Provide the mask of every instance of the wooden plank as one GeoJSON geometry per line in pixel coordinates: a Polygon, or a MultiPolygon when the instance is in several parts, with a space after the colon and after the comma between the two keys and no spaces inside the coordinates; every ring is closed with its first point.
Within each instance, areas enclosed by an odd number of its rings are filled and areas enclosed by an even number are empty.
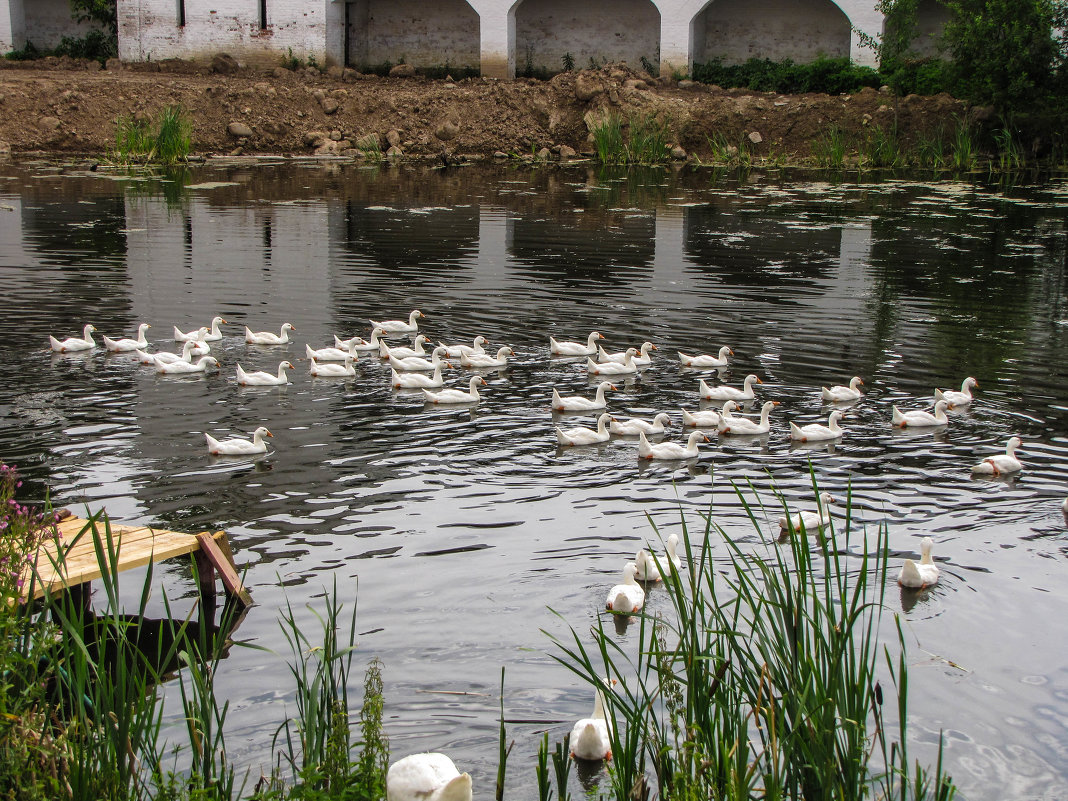
{"type": "Polygon", "coordinates": [[[237,596],[246,606],[251,604],[252,600],[250,595],[244,587],[236,571],[214,538],[208,532],[202,532],[196,536],[201,548],[212,562],[228,592],[232,595],[237,596]]]}
{"type": "MultiPolygon", "coordinates": [[[[181,555],[205,551],[204,555],[220,574],[228,591],[238,596],[245,605],[251,604],[251,597],[241,584],[225,532],[203,532],[201,536],[143,526],[127,526],[111,524],[111,548],[117,555],[116,571],[120,572],[181,555]]],[[[35,597],[42,597],[47,589],[57,592],[65,588],[73,588],[102,577],[103,572],[99,564],[92,530],[88,531],[71,546],[76,536],[85,529],[89,521],[69,515],[56,525],[61,541],[51,540],[41,545],[36,555],[38,575],[35,585],[35,597]],[[60,551],[64,554],[62,565],[56,565],[60,551]]],[[[23,571],[24,593],[28,594],[32,568],[28,565],[23,571]]],[[[103,551],[108,552],[106,533],[99,530],[96,534],[103,551]]]]}

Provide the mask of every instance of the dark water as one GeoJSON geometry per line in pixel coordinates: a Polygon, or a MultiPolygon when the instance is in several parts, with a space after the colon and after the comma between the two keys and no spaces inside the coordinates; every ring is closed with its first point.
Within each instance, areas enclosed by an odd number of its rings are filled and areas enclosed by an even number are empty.
{"type": "MultiPolygon", "coordinates": [[[[615,176],[579,169],[563,172],[381,170],[309,165],[230,166],[190,174],[186,186],[10,163],[1,169],[0,266],[3,293],[0,457],[19,466],[38,497],[50,486],[56,505],[105,505],[115,519],[187,530],[226,528],[256,602],[235,636],[286,653],[276,614],[287,599],[299,610],[337,580],[342,599],[359,605],[360,663],[376,655],[385,663],[388,730],[394,754],[444,749],[475,776],[477,797],[490,798],[495,771],[499,676],[507,670],[506,717],[533,722],[510,725],[509,785],[520,798],[534,796],[533,756],[541,730],[559,740],[592,705],[586,690],[553,660],[545,629],[588,628],[626,560],[651,533],[649,514],[665,534],[709,507],[727,532],[759,545],[731,482],[777,489],[802,509],[813,505],[809,464],[823,487],[843,496],[851,485],[858,524],[889,523],[892,549],[912,555],[924,535],[933,537],[944,575],[937,589],[904,605],[911,657],[911,723],[925,760],[944,729],[949,769],[970,799],[1063,798],[1068,792],[1068,533],[1059,506],[1068,489],[1068,258],[1065,183],[1007,188],[893,181],[857,185],[756,177],[740,183],[705,172],[615,176]],[[653,366],[609,396],[617,417],[670,411],[677,440],[682,407],[697,408],[697,372],[681,370],[674,353],[733,348],[732,384],[753,371],[765,381],[759,397],[780,401],[769,437],[714,442],[691,465],[639,465],[633,439],[563,452],[555,447],[550,391],[593,393],[581,360],[549,360],[548,336],[577,340],[596,328],[613,350],[648,339],[659,346],[653,366]],[[369,359],[346,381],[310,379],[303,348],[369,330],[368,319],[399,318],[417,307],[432,338],[467,342],[478,333],[515,349],[514,367],[490,373],[477,411],[427,408],[416,394],[390,392],[387,368],[369,359]],[[128,336],[144,320],[156,345],[171,350],[170,330],[206,324],[216,313],[228,318],[219,375],[164,378],[122,356],[52,356],[46,336],[74,336],[87,321],[111,337],[128,336]],[[845,415],[846,437],[837,447],[791,448],[786,425],[825,419],[817,387],[862,375],[868,395],[845,415]],[[891,404],[928,409],[934,386],[957,388],[967,374],[980,381],[977,401],[942,433],[898,433],[889,426],[891,404]],[[202,435],[246,434],[260,424],[275,432],[269,457],[255,461],[212,461],[202,435]],[[1009,481],[972,480],[969,467],[1021,435],[1024,473],[1009,481]],[[233,367],[273,370],[283,357],[298,365],[287,388],[239,388],[233,367]],[[245,346],[241,326],[276,330],[287,320],[298,329],[289,349],[245,346]]],[[[237,647],[223,664],[216,685],[230,701],[228,755],[240,765],[269,770],[271,734],[294,707],[284,658],[237,647]]],[[[157,581],[180,606],[195,595],[186,564],[166,563],[157,581]]],[[[177,737],[184,731],[174,702],[169,720],[177,737]]],[[[650,610],[665,608],[661,590],[650,595],[650,610]]],[[[888,612],[903,611],[894,585],[888,612]]]]}

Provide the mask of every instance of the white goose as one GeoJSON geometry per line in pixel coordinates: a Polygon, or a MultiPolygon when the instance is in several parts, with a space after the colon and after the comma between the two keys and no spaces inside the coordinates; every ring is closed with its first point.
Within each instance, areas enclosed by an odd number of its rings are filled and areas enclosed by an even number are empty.
{"type": "Polygon", "coordinates": [[[802,442],[813,442],[834,440],[843,436],[846,431],[837,424],[844,414],[841,410],[835,410],[829,414],[827,426],[816,423],[800,426],[790,422],[790,439],[802,442]]]}
{"type": "Polygon", "coordinates": [[[280,333],[277,335],[271,332],[252,332],[246,325],[245,332],[245,340],[247,344],[268,345],[281,345],[290,343],[289,332],[297,329],[291,324],[287,322],[281,326],[280,333]]]}
{"type": "Polygon", "coordinates": [[[701,410],[692,413],[685,409],[682,409],[683,425],[687,427],[706,427],[718,429],[722,417],[739,408],[735,401],[728,400],[724,404],[722,412],[713,409],[701,410]]]}
{"type": "Polygon", "coordinates": [[[205,436],[209,453],[213,455],[249,455],[267,452],[267,447],[263,437],[273,437],[272,433],[265,427],[260,426],[253,432],[251,441],[241,438],[232,438],[220,441],[205,432],[205,436]]]}
{"type": "Polygon", "coordinates": [[[989,457],[972,467],[972,474],[998,476],[1005,473],[1019,472],[1024,466],[1015,456],[1016,449],[1022,446],[1022,440],[1014,435],[1007,443],[1005,453],[989,457]]]}
{"type": "Polygon", "coordinates": [[[718,355],[714,356],[709,354],[689,355],[682,352],[677,352],[682,366],[694,368],[718,368],[727,366],[729,362],[727,357],[733,355],[733,351],[728,346],[724,346],[719,349],[718,355]]]}
{"type": "Polygon", "coordinates": [[[558,426],[554,427],[558,441],[561,446],[590,445],[606,442],[611,437],[607,427],[612,416],[606,412],[599,416],[596,430],[585,427],[575,427],[564,430],[558,426]]]}
{"type": "Polygon", "coordinates": [[[967,377],[962,384],[960,391],[935,389],[934,394],[935,401],[945,400],[949,403],[948,408],[952,409],[957,407],[969,405],[974,399],[971,391],[972,387],[979,388],[977,380],[973,377],[967,377]]]}
{"type": "MultiPolygon", "coordinates": [[[[206,332],[203,338],[207,342],[219,341],[224,337],[218,325],[228,323],[224,318],[217,316],[212,319],[209,327],[204,327],[206,332]]],[[[172,333],[175,341],[185,341],[198,339],[199,329],[188,332],[183,332],[175,325],[172,333]]]]}
{"type": "Polygon", "coordinates": [[[459,344],[453,345],[448,345],[443,342],[439,342],[439,346],[446,348],[446,355],[450,358],[459,358],[464,355],[480,354],[485,353],[484,345],[489,344],[489,340],[481,334],[474,338],[472,345],[459,344]]]}
{"type": "Polygon", "coordinates": [[[142,350],[136,350],[135,355],[140,362],[147,364],[153,364],[160,362],[169,364],[179,361],[183,361],[188,363],[192,363],[192,357],[196,346],[196,342],[192,340],[186,340],[183,345],[181,354],[166,352],[162,352],[155,354],[149,354],[142,350]]]}
{"type": "Polygon", "coordinates": [[[319,349],[314,349],[308,344],[306,344],[306,355],[308,359],[320,362],[341,362],[350,358],[354,361],[358,360],[358,350],[350,346],[344,349],[336,347],[326,347],[319,349]]]}
{"type": "Polygon", "coordinates": [[[49,337],[51,349],[56,352],[75,352],[95,349],[96,344],[92,337],[92,332],[97,330],[92,324],[86,324],[83,329],[83,338],[71,337],[61,341],[50,335],[49,337]]]}
{"type": "Polygon", "coordinates": [[[781,402],[768,400],[762,406],[759,420],[755,421],[749,418],[727,414],[722,416],[718,430],[719,434],[740,435],[762,435],[770,432],[770,425],[769,416],[772,409],[781,402]]]}
{"type": "Polygon", "coordinates": [[[391,385],[395,388],[401,388],[414,389],[418,388],[429,389],[439,388],[444,385],[441,370],[440,364],[435,370],[432,377],[428,377],[424,373],[418,372],[399,373],[394,369],[391,368],[391,385]]]}
{"type": "Polygon", "coordinates": [[[425,316],[420,310],[413,310],[410,314],[407,322],[400,320],[376,321],[370,320],[372,327],[381,329],[385,334],[393,334],[414,333],[418,331],[418,326],[417,319],[425,316]]]}
{"type": "MultiPolygon", "coordinates": [[[[658,349],[656,345],[647,341],[642,344],[640,350],[633,358],[634,364],[640,366],[649,366],[653,360],[649,351],[658,349]]],[[[622,363],[626,362],[627,351],[611,353],[607,352],[602,346],[598,345],[598,361],[602,363],[613,362],[622,363]]]]}
{"type": "Polygon", "coordinates": [[[388,770],[386,780],[386,801],[472,801],[471,777],[467,772],[460,773],[450,758],[442,753],[422,753],[407,756],[391,765],[388,770]]]}
{"type": "Polygon", "coordinates": [[[940,571],[938,566],[934,562],[931,554],[933,543],[931,537],[924,537],[921,542],[921,558],[918,563],[910,559],[905,559],[898,577],[898,583],[904,587],[913,588],[925,588],[938,583],[940,571]]]}
{"type": "Polygon", "coordinates": [[[605,375],[609,376],[618,375],[630,375],[637,372],[638,366],[635,362],[634,358],[638,351],[634,348],[628,348],[625,354],[625,359],[622,363],[616,362],[597,363],[591,357],[587,357],[587,369],[590,375],[605,375]]]}
{"type": "Polygon", "coordinates": [[[605,338],[599,332],[595,331],[590,333],[586,345],[580,342],[566,341],[558,341],[550,335],[550,353],[554,355],[571,356],[591,356],[597,353],[597,340],[605,338]]]}
{"type": "Polygon", "coordinates": [[[632,614],[640,611],[645,601],[645,590],[636,582],[637,566],[632,562],[626,562],[623,573],[623,582],[614,586],[609,590],[606,600],[606,610],[627,614],[632,614]]]}
{"type": "Polygon", "coordinates": [[[648,440],[644,432],[640,432],[638,451],[639,457],[649,460],[655,459],[670,460],[681,460],[697,458],[699,454],[698,445],[700,441],[710,441],[702,431],[694,431],[689,435],[686,446],[671,442],[651,444],[648,440]]]}
{"type": "Polygon", "coordinates": [[[579,396],[560,396],[557,389],[553,388],[552,408],[559,411],[591,411],[606,408],[605,392],[610,389],[617,390],[616,386],[608,381],[602,381],[598,386],[594,400],[579,396]]]}
{"type": "Polygon", "coordinates": [[[670,570],[670,565],[674,565],[676,570],[681,570],[682,563],[677,551],[679,540],[679,535],[672,533],[667,540],[665,558],[660,561],[660,567],[657,566],[657,560],[642,547],[637,553],[634,562],[637,568],[636,578],[641,581],[658,581],[662,580],[661,568],[670,570]]]}
{"type": "Polygon", "coordinates": [[[503,368],[507,366],[509,356],[515,356],[514,351],[509,347],[500,347],[495,357],[485,353],[479,354],[475,353],[469,354],[464,354],[460,356],[460,362],[462,366],[472,368],[503,368]]]}
{"type": "Polygon", "coordinates": [[[480,395],[477,389],[478,385],[487,385],[486,381],[481,376],[473,376],[469,383],[469,390],[466,392],[454,389],[444,389],[437,392],[432,392],[426,389],[422,389],[426,401],[438,404],[477,404],[480,400],[480,395]]]}
{"type": "Polygon", "coordinates": [[[219,363],[217,359],[211,356],[204,356],[194,363],[179,360],[171,363],[167,363],[156,360],[156,369],[158,373],[170,375],[177,375],[206,372],[208,366],[219,368],[219,363]]]}
{"type": "Polygon", "coordinates": [[[423,345],[431,341],[424,334],[418,334],[415,339],[413,347],[397,346],[389,346],[387,342],[381,340],[380,345],[379,354],[381,358],[386,359],[391,355],[395,358],[400,359],[414,357],[418,357],[422,358],[426,356],[426,352],[423,345]]]}
{"type": "Polygon", "coordinates": [[[330,377],[354,377],[356,373],[353,360],[354,356],[346,356],[344,364],[333,362],[320,363],[314,359],[311,360],[309,371],[312,376],[325,378],[330,377]]]}
{"type": "Polygon", "coordinates": [[[895,404],[892,408],[892,424],[897,427],[927,427],[946,426],[949,420],[945,412],[949,404],[944,400],[939,400],[934,407],[934,413],[918,410],[901,412],[895,404]]]}
{"type": "Polygon", "coordinates": [[[651,422],[637,418],[633,418],[625,420],[617,420],[613,418],[609,429],[612,434],[636,435],[642,432],[649,434],[662,434],[670,424],[670,416],[666,413],[658,413],[651,422]]]}
{"type": "Polygon", "coordinates": [[[148,347],[148,343],[145,336],[147,329],[152,326],[146,322],[139,325],[136,339],[124,338],[113,340],[105,335],[103,338],[104,344],[108,351],[113,352],[129,352],[148,347]]]}
{"type": "Polygon", "coordinates": [[[830,523],[830,513],[828,509],[828,505],[835,502],[835,498],[828,492],[821,492],[817,499],[817,511],[802,511],[790,516],[781,516],[778,521],[782,534],[786,534],[792,530],[796,532],[804,531],[811,534],[820,531],[830,523]]]}
{"type": "Polygon", "coordinates": [[[432,353],[431,360],[415,356],[399,359],[391,356],[387,359],[391,367],[399,372],[430,372],[440,368],[444,365],[452,366],[442,360],[445,349],[437,346],[432,353]]]}
{"type": "Polygon", "coordinates": [[[824,401],[835,402],[844,402],[857,400],[861,398],[862,394],[858,387],[864,384],[863,380],[859,376],[855,376],[850,381],[848,386],[837,385],[830,387],[821,387],[821,396],[824,401]]]}
{"type": "Polygon", "coordinates": [[[370,340],[364,340],[363,338],[356,336],[346,339],[341,339],[334,333],[334,339],[335,347],[340,350],[347,351],[353,349],[360,351],[379,351],[382,343],[379,337],[385,333],[381,328],[376,327],[372,331],[370,340]]]}
{"type": "Polygon", "coordinates": [[[611,733],[612,729],[611,722],[606,718],[604,697],[601,689],[596,689],[594,708],[591,717],[580,719],[574,724],[569,741],[571,758],[592,761],[608,760],[612,758],[611,733]]]}
{"type": "Polygon", "coordinates": [[[742,389],[724,385],[715,387],[710,387],[703,378],[699,380],[699,393],[701,398],[708,400],[725,400],[746,401],[755,399],[755,393],[753,389],[753,383],[763,383],[761,379],[753,374],[748,374],[744,380],[742,389]]]}
{"type": "Polygon", "coordinates": [[[248,374],[239,363],[236,368],[237,384],[244,386],[265,386],[284,385],[289,383],[285,372],[296,368],[288,361],[281,361],[276,375],[265,371],[256,371],[248,374]]]}

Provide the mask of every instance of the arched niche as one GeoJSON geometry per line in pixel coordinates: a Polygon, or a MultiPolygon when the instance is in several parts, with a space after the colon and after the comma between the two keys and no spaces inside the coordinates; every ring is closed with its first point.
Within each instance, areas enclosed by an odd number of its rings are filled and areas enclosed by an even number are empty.
{"type": "Polygon", "coordinates": [[[347,63],[359,69],[404,62],[418,68],[446,67],[478,70],[480,65],[480,17],[465,0],[356,0],[346,4],[346,43],[347,63]]]}
{"type": "Polygon", "coordinates": [[[694,19],[692,26],[693,60],[696,64],[718,59],[727,64],[739,64],[753,58],[777,61],[789,59],[799,63],[811,62],[820,56],[835,58],[850,56],[851,28],[849,19],[837,4],[828,0],[712,0],[694,19]]]}
{"type": "MultiPolygon", "coordinates": [[[[950,11],[940,0],[920,0],[917,7],[915,29],[914,36],[909,48],[910,53],[918,57],[925,58],[940,56],[944,53],[940,40],[944,28],[950,17],[950,11]]],[[[886,33],[890,35],[893,31],[892,22],[888,20],[886,26],[886,33]]]]}
{"type": "Polygon", "coordinates": [[[564,69],[567,54],[577,70],[610,62],[624,62],[638,70],[645,64],[659,65],[660,12],[650,0],[585,0],[579,4],[571,0],[522,0],[515,8],[515,62],[517,75],[557,73],[564,69]]]}

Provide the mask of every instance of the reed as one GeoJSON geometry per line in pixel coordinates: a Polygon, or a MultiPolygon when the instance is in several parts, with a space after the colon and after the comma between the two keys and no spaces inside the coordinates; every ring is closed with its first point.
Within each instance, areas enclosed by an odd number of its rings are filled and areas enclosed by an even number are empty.
{"type": "Polygon", "coordinates": [[[670,151],[667,141],[667,124],[651,115],[635,115],[630,119],[628,144],[626,154],[628,163],[645,165],[662,163],[670,159],[670,151]]]}
{"type": "Polygon", "coordinates": [[[604,164],[616,164],[625,163],[625,151],[623,138],[622,123],[617,114],[605,114],[592,124],[591,129],[598,161],[604,164]]]}
{"type": "Polygon", "coordinates": [[[931,133],[921,133],[917,141],[916,152],[916,159],[919,166],[931,169],[940,169],[946,166],[946,153],[947,145],[944,130],[941,125],[931,133]]]}
{"type": "Polygon", "coordinates": [[[844,164],[846,147],[844,131],[838,126],[834,124],[822,132],[814,144],[814,153],[819,166],[834,169],[841,169],[844,164]]]}
{"type": "Polygon", "coordinates": [[[998,166],[1001,172],[1005,172],[1019,169],[1024,165],[1023,151],[1010,128],[1005,127],[993,133],[993,137],[998,155],[998,166]]]}
{"type": "Polygon", "coordinates": [[[870,128],[867,135],[862,141],[861,149],[862,165],[871,168],[894,168],[902,166],[904,160],[896,125],[892,125],[887,127],[877,126],[870,128]]]}
{"type": "Polygon", "coordinates": [[[188,114],[179,106],[166,106],[160,112],[153,126],[146,118],[136,118],[129,115],[120,116],[116,121],[115,151],[111,155],[113,160],[122,164],[155,162],[170,165],[186,160],[192,148],[192,126],[188,114]]]}
{"type": "Polygon", "coordinates": [[[964,172],[971,170],[975,164],[977,148],[973,128],[965,119],[958,119],[951,145],[950,164],[955,171],[964,172]]]}
{"type": "MultiPolygon", "coordinates": [[[[619,679],[620,690],[606,695],[615,725],[613,735],[612,796],[618,801],[645,797],[650,776],[656,780],[658,796],[674,799],[862,799],[871,797],[949,800],[955,788],[939,762],[933,771],[908,764],[906,745],[907,662],[900,625],[895,645],[882,644],[879,635],[887,575],[887,536],[885,527],[860,539],[851,528],[848,503],[843,530],[831,528],[815,539],[796,533],[784,543],[772,542],[751,553],[714,523],[711,511],[703,519],[703,531],[693,536],[682,518],[683,573],[661,563],[670,610],[662,619],[639,617],[638,658],[628,658],[598,624],[591,649],[574,630],[566,641],[557,639],[559,661],[596,688],[607,674],[619,679]],[[897,738],[890,738],[882,709],[883,660],[899,702],[897,738]],[[725,546],[729,562],[725,575],[710,561],[714,540],[725,546]]],[[[759,535],[762,505],[737,492],[759,535]]]]}

